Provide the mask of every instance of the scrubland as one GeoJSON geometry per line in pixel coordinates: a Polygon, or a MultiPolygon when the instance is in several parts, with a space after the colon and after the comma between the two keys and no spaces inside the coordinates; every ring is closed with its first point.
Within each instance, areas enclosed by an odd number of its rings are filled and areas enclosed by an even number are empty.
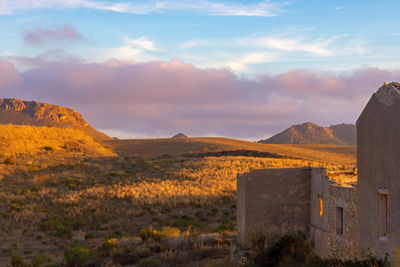
{"type": "Polygon", "coordinates": [[[0,128],[0,147],[4,149],[0,157],[0,265],[27,266],[100,266],[120,266],[133,264],[140,266],[229,266],[229,242],[236,234],[236,175],[255,169],[282,167],[322,166],[330,170],[351,170],[354,166],[354,148],[326,146],[299,146],[267,145],[219,138],[172,140],[174,139],[120,141],[114,140],[105,144],[110,148],[105,148],[88,137],[83,137],[77,132],[50,127],[32,127],[25,129],[0,128]],[[209,156],[209,152],[236,150],[240,149],[271,153],[271,157],[238,155],[221,155],[209,156]],[[73,146],[64,146],[69,142],[75,142],[73,146]],[[11,137],[11,132],[22,132],[11,137]]]}

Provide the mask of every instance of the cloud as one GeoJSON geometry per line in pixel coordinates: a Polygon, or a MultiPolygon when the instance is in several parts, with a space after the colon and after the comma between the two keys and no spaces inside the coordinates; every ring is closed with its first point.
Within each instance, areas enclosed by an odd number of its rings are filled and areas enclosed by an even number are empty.
{"type": "Polygon", "coordinates": [[[125,43],[131,46],[142,48],[142,49],[150,51],[160,51],[160,49],[156,47],[155,43],[154,42],[147,39],[147,37],[141,37],[137,39],[129,39],[126,35],[125,38],[125,43]]]}
{"type": "Polygon", "coordinates": [[[28,30],[24,32],[23,36],[23,40],[27,43],[31,45],[41,45],[45,43],[52,42],[61,42],[70,41],[68,42],[77,41],[83,41],[84,37],[76,30],[72,26],[66,25],[61,25],[59,26],[54,26],[46,29],[39,27],[33,30],[28,30]]]}
{"type": "Polygon", "coordinates": [[[204,136],[212,133],[221,136],[255,139],[278,132],[293,124],[310,121],[326,126],[340,122],[354,123],[372,93],[385,81],[400,80],[400,70],[388,70],[373,68],[364,68],[351,72],[337,73],[306,70],[294,70],[276,75],[263,75],[253,79],[242,78],[229,71],[220,69],[199,69],[190,64],[183,63],[178,60],[137,63],[116,60],[102,64],[85,64],[77,62],[43,64],[24,72],[17,72],[10,63],[2,62],[0,66],[0,77],[8,77],[0,81],[0,95],[47,102],[71,107],[82,113],[86,119],[98,129],[107,129],[108,132],[123,136],[168,136],[181,132],[191,136],[204,136]]]}
{"type": "Polygon", "coordinates": [[[122,45],[118,47],[106,48],[91,48],[87,53],[86,58],[85,56],[86,61],[94,63],[112,62],[112,61],[116,60],[120,62],[142,62],[159,60],[163,59],[156,54],[163,50],[157,46],[154,41],[148,40],[147,37],[141,37],[137,39],[131,39],[127,36],[124,36],[124,40],[122,45]]]}
{"type": "Polygon", "coordinates": [[[0,89],[4,95],[5,92],[7,94],[14,85],[21,81],[19,74],[11,63],[3,61],[0,60],[0,89]]]}
{"type": "Polygon", "coordinates": [[[0,14],[11,14],[19,10],[51,8],[61,9],[74,8],[84,8],[102,10],[106,10],[120,13],[141,14],[145,14],[171,12],[191,12],[205,15],[216,16],[252,16],[267,17],[276,16],[283,12],[283,9],[289,2],[282,2],[266,0],[253,3],[247,3],[223,1],[191,1],[187,0],[179,1],[175,0],[165,1],[117,1],[119,2],[109,1],[79,0],[43,0],[39,1],[31,0],[18,1],[12,0],[2,0],[0,3],[0,14]]]}

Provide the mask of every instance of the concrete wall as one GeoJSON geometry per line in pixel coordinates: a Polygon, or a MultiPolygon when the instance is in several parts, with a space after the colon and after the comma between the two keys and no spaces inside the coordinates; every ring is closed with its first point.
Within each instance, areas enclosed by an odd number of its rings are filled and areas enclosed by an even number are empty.
{"type": "Polygon", "coordinates": [[[360,240],[360,247],[364,250],[371,249],[371,251],[382,255],[386,252],[391,253],[393,247],[400,246],[400,161],[400,95],[398,91],[400,84],[390,84],[383,86],[373,95],[357,121],[358,159],[358,196],[360,228],[361,235],[360,240]],[[389,198],[389,231],[388,236],[380,236],[379,229],[380,217],[378,207],[378,193],[387,191],[389,198]]]}
{"type": "Polygon", "coordinates": [[[289,230],[302,230],[308,232],[310,227],[311,193],[311,168],[283,168],[281,169],[272,169],[258,170],[238,176],[237,181],[237,218],[238,236],[239,242],[243,245],[249,245],[249,231],[256,230],[261,228],[271,232],[285,232],[289,230]]]}

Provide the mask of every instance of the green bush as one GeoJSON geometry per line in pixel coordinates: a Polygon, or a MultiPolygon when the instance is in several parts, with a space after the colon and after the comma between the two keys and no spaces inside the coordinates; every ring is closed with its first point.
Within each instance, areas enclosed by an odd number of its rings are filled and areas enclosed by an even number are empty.
{"type": "Polygon", "coordinates": [[[47,218],[42,221],[41,226],[42,230],[47,231],[54,231],[51,233],[55,236],[63,238],[70,238],[72,235],[72,231],[70,227],[62,222],[55,218],[47,218]]]}
{"type": "Polygon", "coordinates": [[[87,264],[92,258],[92,250],[87,247],[86,245],[82,244],[75,244],[65,250],[64,255],[64,259],[67,264],[71,266],[83,266],[87,264]]]}
{"type": "Polygon", "coordinates": [[[31,264],[34,267],[42,266],[46,263],[48,263],[50,264],[52,260],[50,257],[43,252],[39,252],[32,261],[31,264]]]}
{"type": "Polygon", "coordinates": [[[26,266],[23,261],[22,257],[18,255],[13,255],[11,258],[11,266],[16,267],[24,267],[26,266]]]}
{"type": "Polygon", "coordinates": [[[48,151],[53,151],[54,150],[53,147],[49,146],[46,146],[42,147],[43,150],[48,151]]]}
{"type": "Polygon", "coordinates": [[[313,250],[311,244],[308,240],[306,234],[302,232],[297,232],[295,233],[287,233],[275,240],[274,241],[275,236],[268,237],[260,235],[257,239],[254,240],[253,246],[257,252],[254,258],[254,262],[256,266],[274,267],[277,266],[317,266],[321,263],[321,259],[316,254],[313,250]]]}

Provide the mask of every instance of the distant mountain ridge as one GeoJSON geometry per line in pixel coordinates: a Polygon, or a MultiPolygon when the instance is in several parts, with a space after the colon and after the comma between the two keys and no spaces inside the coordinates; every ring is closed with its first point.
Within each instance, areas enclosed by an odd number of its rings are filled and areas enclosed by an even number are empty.
{"type": "Polygon", "coordinates": [[[316,124],[309,122],[307,122],[302,124],[294,125],[279,133],[267,139],[258,141],[261,143],[272,144],[327,144],[357,146],[356,127],[354,124],[344,124],[332,125],[329,127],[323,127],[316,124]]]}
{"type": "Polygon", "coordinates": [[[82,131],[93,138],[98,141],[103,140],[110,139],[110,137],[96,130],[87,123],[79,113],[72,109],[55,105],[33,101],[27,101],[11,98],[0,98],[0,124],[28,125],[35,126],[49,126],[78,129],[82,131]]]}

